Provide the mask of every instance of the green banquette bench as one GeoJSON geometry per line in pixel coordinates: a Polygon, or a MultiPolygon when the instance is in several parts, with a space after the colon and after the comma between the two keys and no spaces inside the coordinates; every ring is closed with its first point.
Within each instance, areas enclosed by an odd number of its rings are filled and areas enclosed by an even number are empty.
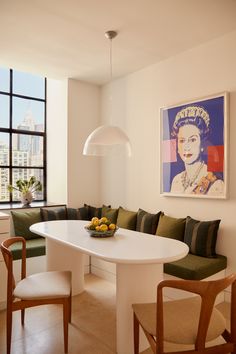
{"type": "MultiPolygon", "coordinates": [[[[100,217],[104,216],[120,227],[147,233],[151,234],[155,237],[168,237],[176,239],[186,243],[189,247],[189,254],[184,258],[174,262],[164,264],[164,273],[180,278],[185,279],[200,280],[211,276],[227,268],[227,257],[216,253],[216,244],[220,220],[206,221],[202,221],[196,220],[189,216],[182,218],[176,218],[166,215],[163,211],[153,214],[140,209],[136,212],[122,208],[112,208],[109,206],[95,207],[85,204],[82,208],[52,207],[44,207],[36,210],[16,211],[11,211],[16,236],[22,236],[26,238],[27,258],[45,255],[45,240],[44,238],[30,232],[29,228],[32,224],[43,221],[70,219],[90,220],[95,216],[100,217]]],[[[14,260],[20,259],[21,255],[20,245],[14,244],[13,253],[14,260]]]]}

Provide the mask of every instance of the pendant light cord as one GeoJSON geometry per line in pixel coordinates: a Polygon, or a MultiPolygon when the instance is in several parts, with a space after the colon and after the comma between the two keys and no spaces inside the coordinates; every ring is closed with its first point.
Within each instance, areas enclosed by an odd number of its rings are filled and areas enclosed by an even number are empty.
{"type": "MultiPolygon", "coordinates": [[[[110,70],[110,83],[112,82],[113,76],[113,53],[112,40],[117,36],[117,32],[112,30],[110,31],[105,32],[105,37],[110,40],[109,52],[110,70]]],[[[112,95],[110,92],[109,102],[110,100],[110,119],[109,119],[111,124],[112,124],[113,110],[112,99],[112,95]]]]}
{"type": "Polygon", "coordinates": [[[112,81],[113,72],[112,63],[113,58],[112,57],[112,38],[110,38],[110,81],[112,81]]]}
{"type": "Polygon", "coordinates": [[[110,40],[110,81],[112,81],[113,73],[112,60],[113,62],[112,53],[112,43],[113,37],[114,39],[117,35],[117,33],[118,32],[110,30],[112,31],[109,31],[105,32],[105,37],[110,40]]]}

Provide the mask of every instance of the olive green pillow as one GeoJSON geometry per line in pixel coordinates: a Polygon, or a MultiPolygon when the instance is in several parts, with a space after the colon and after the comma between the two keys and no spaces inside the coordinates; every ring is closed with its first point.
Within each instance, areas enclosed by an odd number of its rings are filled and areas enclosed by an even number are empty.
{"type": "Polygon", "coordinates": [[[119,209],[112,209],[111,207],[107,206],[104,205],[102,208],[102,217],[106,217],[110,222],[116,224],[117,222],[118,213],[119,209]]]}
{"type": "Polygon", "coordinates": [[[160,216],[156,232],[156,235],[164,237],[166,237],[182,241],[184,240],[184,234],[185,230],[186,218],[175,218],[167,216],[162,213],[160,216]]]}
{"type": "Polygon", "coordinates": [[[136,230],[137,214],[137,212],[130,211],[122,208],[123,207],[119,207],[117,221],[117,226],[123,228],[125,228],[131,230],[136,230]]]}
{"type": "Polygon", "coordinates": [[[21,212],[11,211],[11,212],[16,236],[21,236],[25,238],[27,240],[37,238],[41,237],[40,236],[30,231],[29,228],[32,224],[37,223],[42,221],[40,211],[38,210],[35,210],[31,211],[21,212]]]}

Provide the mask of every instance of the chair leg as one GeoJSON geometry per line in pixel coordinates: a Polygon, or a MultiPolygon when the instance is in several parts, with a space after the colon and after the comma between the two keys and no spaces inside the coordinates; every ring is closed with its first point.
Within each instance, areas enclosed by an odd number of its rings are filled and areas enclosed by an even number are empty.
{"type": "Polygon", "coordinates": [[[21,322],[22,326],[24,326],[25,314],[25,309],[22,309],[21,312],[21,322]]]}
{"type": "Polygon", "coordinates": [[[139,354],[139,323],[137,318],[134,312],[133,319],[134,335],[134,354],[139,354]]]}
{"type": "Polygon", "coordinates": [[[67,298],[64,300],[63,307],[63,320],[64,338],[64,352],[67,353],[68,353],[68,332],[69,314],[69,306],[70,308],[69,302],[69,298],[67,298]]]}
{"type": "Polygon", "coordinates": [[[7,331],[6,335],[7,343],[7,354],[10,354],[11,349],[11,345],[12,329],[12,313],[11,309],[7,309],[7,331]]]}
{"type": "Polygon", "coordinates": [[[69,323],[71,323],[72,313],[72,297],[70,293],[69,302],[69,323]]]}

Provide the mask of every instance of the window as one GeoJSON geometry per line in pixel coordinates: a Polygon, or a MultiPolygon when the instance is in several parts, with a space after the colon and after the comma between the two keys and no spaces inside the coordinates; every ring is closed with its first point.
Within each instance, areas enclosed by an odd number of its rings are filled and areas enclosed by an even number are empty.
{"type": "Polygon", "coordinates": [[[28,179],[32,176],[41,181],[43,187],[42,191],[34,192],[34,200],[39,201],[46,200],[46,78],[10,69],[0,68],[0,203],[6,203],[19,201],[19,193],[15,190],[11,196],[7,189],[8,184],[15,186],[18,179],[28,179]]]}

